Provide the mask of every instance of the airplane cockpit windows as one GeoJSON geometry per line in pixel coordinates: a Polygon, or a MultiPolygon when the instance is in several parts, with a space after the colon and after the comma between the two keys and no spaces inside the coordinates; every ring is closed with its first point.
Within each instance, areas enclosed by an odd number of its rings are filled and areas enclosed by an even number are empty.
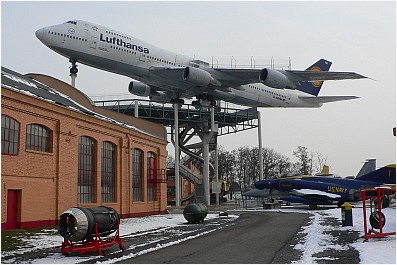
{"type": "Polygon", "coordinates": [[[66,21],[68,22],[64,22],[70,24],[77,25],[77,22],[75,21],[66,21]]]}

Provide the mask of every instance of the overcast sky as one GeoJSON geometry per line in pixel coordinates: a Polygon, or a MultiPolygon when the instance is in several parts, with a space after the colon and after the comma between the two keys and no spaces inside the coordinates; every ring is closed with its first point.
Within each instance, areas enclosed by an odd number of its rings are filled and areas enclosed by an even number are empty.
{"type": "MultiPolygon", "coordinates": [[[[332,71],[352,71],[375,79],[336,81],[329,81],[324,84],[319,95],[356,95],[361,99],[325,104],[321,109],[289,109],[261,108],[263,146],[272,148],[294,160],[293,153],[299,145],[307,147],[309,151],[318,152],[327,157],[331,172],[344,176],[357,174],[365,159],[376,158],[378,168],[396,161],[396,139],[392,134],[392,128],[396,126],[396,6],[395,1],[337,2],[266,2],[73,2],[1,2],[1,65],[20,73],[40,73],[52,76],[66,82],[70,82],[68,60],[45,47],[35,36],[35,31],[42,27],[58,24],[74,19],[85,20],[115,29],[155,45],[181,54],[203,58],[218,57],[260,57],[291,58],[293,70],[303,70],[322,57],[333,62],[332,71]]],[[[75,86],[90,96],[125,94],[131,79],[80,65],[75,86]]],[[[245,145],[252,147],[258,144],[257,130],[250,130],[236,134],[220,137],[217,141],[229,151],[245,145]]]]}

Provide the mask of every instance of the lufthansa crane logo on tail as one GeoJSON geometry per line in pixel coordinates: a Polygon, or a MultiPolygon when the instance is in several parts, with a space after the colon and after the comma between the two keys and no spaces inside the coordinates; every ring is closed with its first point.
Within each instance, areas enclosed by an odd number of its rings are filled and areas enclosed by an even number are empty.
{"type": "MultiPolygon", "coordinates": [[[[322,81],[318,81],[316,82],[311,82],[312,85],[317,88],[320,87],[321,87],[322,83],[324,82],[322,81]]],[[[315,66],[310,69],[312,71],[322,71],[320,67],[319,66],[315,66]]]]}

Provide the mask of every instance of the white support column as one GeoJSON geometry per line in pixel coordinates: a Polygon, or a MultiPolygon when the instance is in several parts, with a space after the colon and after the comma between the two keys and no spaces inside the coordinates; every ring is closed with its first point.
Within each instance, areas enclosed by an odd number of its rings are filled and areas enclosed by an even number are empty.
{"type": "Polygon", "coordinates": [[[259,150],[259,157],[260,173],[259,180],[262,180],[263,178],[263,155],[262,138],[261,121],[261,116],[260,111],[257,111],[258,117],[258,132],[259,150]]]}
{"type": "MultiPolygon", "coordinates": [[[[213,105],[211,108],[211,139],[213,134],[213,133],[217,133],[218,129],[217,123],[216,125],[215,122],[215,110],[213,105]]],[[[215,163],[214,167],[215,173],[214,171],[215,176],[215,180],[217,183],[219,179],[218,174],[218,153],[217,144],[216,142],[215,151],[215,163]]],[[[218,207],[219,203],[219,193],[216,193],[216,204],[218,207]]]]}
{"type": "Polygon", "coordinates": [[[203,176],[204,193],[205,197],[206,205],[210,206],[210,201],[209,182],[209,144],[210,134],[208,133],[203,133],[203,157],[204,159],[203,176]]]}
{"type": "MultiPolygon", "coordinates": [[[[217,145],[216,143],[215,154],[215,179],[217,183],[219,179],[218,174],[218,152],[217,145]]],[[[219,193],[216,193],[216,204],[218,207],[219,203],[219,193]]]]}
{"type": "Polygon", "coordinates": [[[139,107],[138,100],[135,100],[134,103],[134,117],[138,118],[139,116],[139,107]]]}
{"type": "Polygon", "coordinates": [[[176,203],[176,207],[181,206],[181,202],[180,177],[179,173],[180,163],[179,139],[179,135],[178,108],[179,108],[178,103],[174,103],[174,131],[175,139],[174,143],[175,151],[175,189],[176,203]]]}
{"type": "Polygon", "coordinates": [[[75,88],[75,83],[77,76],[77,74],[72,73],[70,74],[71,78],[71,86],[75,88]]]}

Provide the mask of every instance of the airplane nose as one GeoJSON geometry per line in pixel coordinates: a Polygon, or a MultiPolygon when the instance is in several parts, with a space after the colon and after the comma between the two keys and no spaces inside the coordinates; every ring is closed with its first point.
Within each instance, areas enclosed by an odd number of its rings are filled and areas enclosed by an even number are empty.
{"type": "Polygon", "coordinates": [[[44,35],[44,30],[43,28],[38,30],[35,32],[36,37],[41,41],[43,41],[44,35]]]}
{"type": "Polygon", "coordinates": [[[264,189],[271,188],[268,186],[270,186],[268,181],[266,180],[262,180],[255,183],[255,188],[260,189],[264,189]]]}

